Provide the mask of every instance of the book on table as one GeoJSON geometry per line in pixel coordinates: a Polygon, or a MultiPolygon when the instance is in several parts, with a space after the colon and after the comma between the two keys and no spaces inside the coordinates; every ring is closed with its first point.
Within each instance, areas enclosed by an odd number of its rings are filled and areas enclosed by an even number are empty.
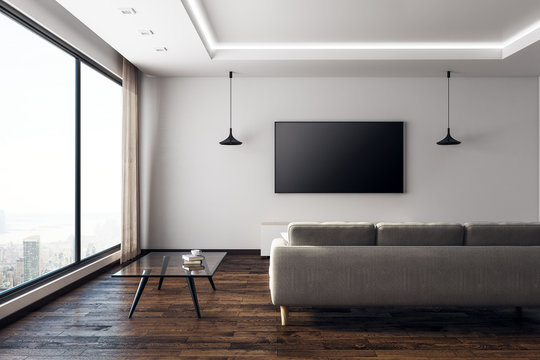
{"type": "Polygon", "coordinates": [[[182,267],[184,270],[195,271],[203,270],[205,269],[204,265],[182,265],[182,267]]]}
{"type": "Polygon", "coordinates": [[[182,257],[184,261],[201,261],[205,259],[206,258],[202,255],[184,254],[182,257]]]}
{"type": "Polygon", "coordinates": [[[202,263],[202,261],[201,260],[189,261],[184,260],[183,263],[183,265],[201,265],[202,263]]]}

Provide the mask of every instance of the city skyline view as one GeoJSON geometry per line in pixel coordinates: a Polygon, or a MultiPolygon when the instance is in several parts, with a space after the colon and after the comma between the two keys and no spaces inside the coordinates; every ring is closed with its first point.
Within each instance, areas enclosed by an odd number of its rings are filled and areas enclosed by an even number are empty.
{"type": "MultiPolygon", "coordinates": [[[[73,263],[75,258],[74,249],[75,242],[74,235],[74,214],[64,214],[38,213],[30,214],[12,213],[0,209],[0,293],[33,279],[73,263]]],[[[102,213],[100,214],[83,214],[81,221],[81,258],[83,259],[120,243],[121,230],[119,213],[102,213]]]]}

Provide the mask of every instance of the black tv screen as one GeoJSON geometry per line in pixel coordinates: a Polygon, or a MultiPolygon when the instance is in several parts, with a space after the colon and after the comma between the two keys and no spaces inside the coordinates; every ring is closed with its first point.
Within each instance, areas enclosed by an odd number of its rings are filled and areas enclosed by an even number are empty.
{"type": "Polygon", "coordinates": [[[275,122],[275,193],[403,193],[403,122],[275,122]]]}

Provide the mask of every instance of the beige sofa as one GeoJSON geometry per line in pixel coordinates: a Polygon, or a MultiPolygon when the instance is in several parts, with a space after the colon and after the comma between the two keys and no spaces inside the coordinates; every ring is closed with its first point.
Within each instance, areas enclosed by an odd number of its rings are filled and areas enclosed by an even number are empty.
{"type": "Polygon", "coordinates": [[[425,306],[523,306],[540,304],[540,223],[472,223],[468,224],[428,223],[344,223],[290,223],[288,230],[288,240],[277,239],[272,242],[270,262],[270,289],[273,303],[281,308],[282,325],[287,325],[288,307],[425,306]]]}

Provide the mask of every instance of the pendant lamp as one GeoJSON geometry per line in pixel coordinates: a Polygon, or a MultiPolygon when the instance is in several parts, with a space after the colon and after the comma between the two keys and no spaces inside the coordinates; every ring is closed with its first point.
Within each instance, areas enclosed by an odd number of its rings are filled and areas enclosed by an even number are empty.
{"type": "Polygon", "coordinates": [[[436,143],[439,145],[456,145],[461,143],[461,142],[453,138],[450,133],[450,76],[451,72],[447,70],[447,83],[448,81],[447,90],[448,105],[447,108],[448,117],[447,124],[447,136],[443,139],[436,143]]]}
{"type": "Polygon", "coordinates": [[[232,133],[232,74],[233,74],[230,70],[229,74],[230,92],[229,90],[230,96],[230,132],[228,137],[224,140],[219,143],[222,145],[240,145],[243,143],[242,142],[235,139],[232,133]]]}

